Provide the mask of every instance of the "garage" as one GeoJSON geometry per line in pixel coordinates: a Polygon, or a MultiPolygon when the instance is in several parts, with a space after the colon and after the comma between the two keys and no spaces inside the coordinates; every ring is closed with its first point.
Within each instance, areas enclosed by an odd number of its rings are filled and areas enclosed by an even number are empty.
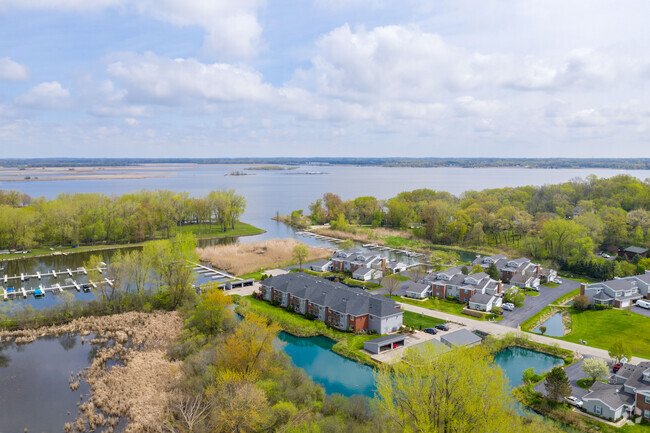
{"type": "Polygon", "coordinates": [[[369,352],[374,354],[378,354],[387,351],[395,349],[400,347],[404,347],[406,336],[399,334],[393,335],[388,335],[364,342],[364,349],[369,352]]]}

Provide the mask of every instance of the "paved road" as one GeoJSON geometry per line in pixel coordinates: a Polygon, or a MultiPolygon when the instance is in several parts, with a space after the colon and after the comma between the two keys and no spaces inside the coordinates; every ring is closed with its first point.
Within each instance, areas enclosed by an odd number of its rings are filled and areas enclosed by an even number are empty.
{"type": "Polygon", "coordinates": [[[629,311],[648,317],[650,317],[650,309],[646,309],[639,307],[635,305],[629,308],[629,311]]]}
{"type": "MultiPolygon", "coordinates": [[[[497,336],[515,331],[511,328],[500,324],[500,322],[486,322],[449,314],[421,307],[408,304],[398,303],[404,311],[410,311],[444,320],[462,324],[471,329],[478,330],[497,336]]],[[[530,340],[547,345],[557,345],[562,348],[578,353],[585,357],[591,356],[609,360],[609,356],[606,350],[598,349],[593,347],[565,341],[530,333],[526,333],[530,340]]],[[[649,360],[637,357],[633,357],[630,363],[635,365],[641,362],[649,360]]]]}
{"type": "Polygon", "coordinates": [[[499,322],[499,324],[513,328],[517,328],[520,324],[540,311],[556,299],[580,287],[580,283],[572,280],[562,279],[562,284],[557,287],[552,287],[540,286],[540,294],[535,297],[527,296],[523,306],[512,311],[503,311],[504,319],[499,322]]]}

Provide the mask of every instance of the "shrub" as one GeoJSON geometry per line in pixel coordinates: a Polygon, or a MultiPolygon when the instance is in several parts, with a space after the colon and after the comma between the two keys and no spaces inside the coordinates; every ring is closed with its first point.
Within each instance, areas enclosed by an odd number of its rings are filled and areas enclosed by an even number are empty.
{"type": "Polygon", "coordinates": [[[473,317],[477,318],[481,318],[483,317],[483,313],[477,311],[465,309],[461,312],[464,314],[473,317]]]}
{"type": "Polygon", "coordinates": [[[581,295],[574,298],[574,300],[573,307],[580,310],[585,310],[589,308],[590,306],[590,301],[588,297],[583,295],[581,295]]]}

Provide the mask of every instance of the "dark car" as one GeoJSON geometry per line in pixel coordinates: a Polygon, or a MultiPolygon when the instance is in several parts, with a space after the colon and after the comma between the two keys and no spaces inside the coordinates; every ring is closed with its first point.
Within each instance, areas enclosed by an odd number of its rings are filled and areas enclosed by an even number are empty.
{"type": "Polygon", "coordinates": [[[435,328],[444,331],[448,331],[449,329],[449,327],[447,325],[443,324],[438,324],[440,325],[436,325],[435,328]]]}
{"type": "Polygon", "coordinates": [[[435,328],[426,328],[425,327],[424,332],[435,335],[437,332],[435,328]]]}

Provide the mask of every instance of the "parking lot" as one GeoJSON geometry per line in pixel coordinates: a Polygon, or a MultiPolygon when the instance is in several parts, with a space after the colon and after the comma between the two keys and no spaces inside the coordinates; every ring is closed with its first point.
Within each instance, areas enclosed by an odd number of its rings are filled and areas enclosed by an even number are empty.
{"type": "Polygon", "coordinates": [[[553,287],[539,286],[539,295],[535,297],[527,296],[523,306],[512,311],[503,311],[503,319],[498,323],[512,328],[517,328],[520,324],[540,311],[559,297],[567,293],[580,287],[580,283],[576,281],[560,278],[562,282],[558,287],[553,287]]]}
{"type": "Polygon", "coordinates": [[[629,311],[648,317],[650,317],[650,309],[647,309],[639,307],[635,305],[629,308],[629,311]]]}
{"type": "Polygon", "coordinates": [[[416,331],[412,334],[406,335],[405,346],[379,353],[380,354],[375,354],[362,350],[362,352],[367,354],[372,358],[383,363],[390,363],[400,359],[403,355],[405,350],[408,348],[421,343],[432,340],[436,340],[440,343],[440,337],[446,333],[449,333],[462,328],[464,326],[453,323],[446,323],[450,330],[446,331],[439,331],[435,336],[422,331],[416,331]]]}

